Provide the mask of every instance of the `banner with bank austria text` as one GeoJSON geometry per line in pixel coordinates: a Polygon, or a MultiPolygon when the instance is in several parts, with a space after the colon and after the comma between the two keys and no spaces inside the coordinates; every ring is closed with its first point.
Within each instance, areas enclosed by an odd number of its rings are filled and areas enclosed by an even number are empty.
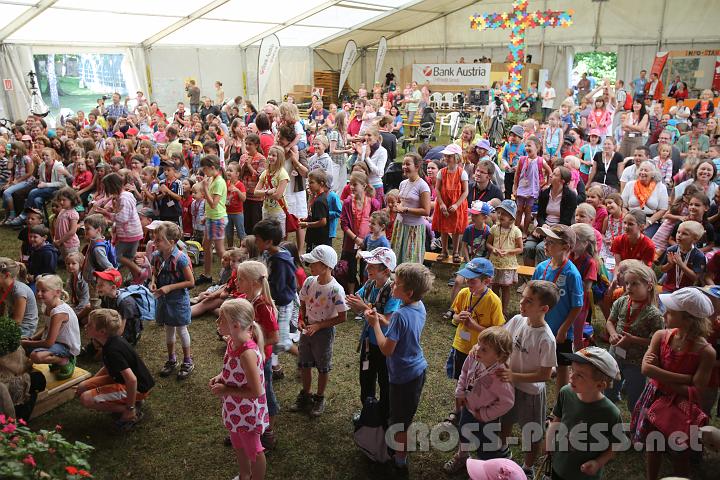
{"type": "Polygon", "coordinates": [[[450,85],[482,87],[489,88],[491,67],[491,63],[453,64],[430,64],[423,63],[419,64],[413,64],[412,75],[412,80],[422,84],[428,82],[432,85],[450,85]]]}
{"type": "Polygon", "coordinates": [[[258,55],[257,79],[258,85],[258,105],[262,104],[262,97],[269,81],[273,68],[278,59],[280,47],[280,43],[277,35],[273,34],[262,39],[258,55]]]}
{"type": "Polygon", "coordinates": [[[376,83],[380,82],[384,61],[387,51],[387,40],[384,36],[379,39],[377,54],[376,58],[375,73],[374,82],[376,83]]]}
{"type": "Polygon", "coordinates": [[[346,45],[341,65],[340,77],[339,81],[338,94],[339,98],[340,98],[342,90],[349,75],[351,69],[357,57],[357,45],[353,40],[349,40],[346,45]]]}

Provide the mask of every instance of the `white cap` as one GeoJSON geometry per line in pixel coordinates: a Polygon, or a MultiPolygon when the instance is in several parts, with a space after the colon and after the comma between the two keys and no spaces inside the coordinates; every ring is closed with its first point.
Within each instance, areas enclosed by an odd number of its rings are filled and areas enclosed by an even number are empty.
{"type": "Polygon", "coordinates": [[[371,264],[381,264],[387,267],[391,272],[395,270],[396,266],[396,255],[392,249],[384,247],[379,247],[369,251],[360,251],[359,253],[366,263],[371,264]]]}
{"type": "Polygon", "coordinates": [[[333,270],[337,264],[337,254],[332,247],[325,245],[318,245],[309,253],[301,255],[302,261],[306,263],[313,263],[320,262],[333,270]]]}
{"type": "Polygon", "coordinates": [[[149,230],[154,230],[164,222],[160,220],[155,220],[148,224],[146,228],[149,230]]]}
{"type": "Polygon", "coordinates": [[[686,287],[669,294],[662,294],[658,296],[661,304],[664,308],[679,312],[686,312],[695,317],[700,318],[707,318],[713,315],[714,309],[711,300],[699,289],[692,287],[686,287]]]}
{"type": "Polygon", "coordinates": [[[573,362],[592,365],[606,375],[615,380],[621,379],[619,368],[616,361],[607,350],[599,347],[590,346],[571,354],[563,353],[563,357],[573,362]]]}

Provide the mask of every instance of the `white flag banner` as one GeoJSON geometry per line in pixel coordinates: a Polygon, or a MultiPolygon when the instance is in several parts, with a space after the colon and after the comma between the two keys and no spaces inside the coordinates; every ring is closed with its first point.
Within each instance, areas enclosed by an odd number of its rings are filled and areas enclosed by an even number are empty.
{"type": "Polygon", "coordinates": [[[338,92],[339,97],[341,92],[348,77],[350,71],[357,57],[357,45],[353,40],[349,40],[346,45],[342,60],[338,92]]]}
{"type": "Polygon", "coordinates": [[[258,56],[257,78],[258,86],[258,105],[262,104],[262,97],[270,78],[274,66],[279,56],[280,44],[278,37],[273,34],[262,39],[258,56]]]}
{"type": "Polygon", "coordinates": [[[387,52],[387,40],[383,35],[380,39],[377,52],[375,70],[375,75],[374,82],[376,83],[380,82],[381,74],[385,57],[387,52]]]}

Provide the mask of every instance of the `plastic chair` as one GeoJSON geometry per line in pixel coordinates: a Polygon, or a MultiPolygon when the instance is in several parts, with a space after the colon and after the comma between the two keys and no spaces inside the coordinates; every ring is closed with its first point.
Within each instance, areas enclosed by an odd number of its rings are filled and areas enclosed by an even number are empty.
{"type": "Polygon", "coordinates": [[[457,123],[459,119],[459,112],[451,112],[441,118],[440,120],[438,132],[439,135],[442,135],[443,127],[447,127],[449,135],[452,132],[453,128],[457,123]]]}
{"type": "Polygon", "coordinates": [[[443,104],[447,105],[448,110],[453,108],[455,104],[455,100],[454,95],[452,92],[446,92],[443,96],[443,104]]]}
{"type": "Polygon", "coordinates": [[[442,102],[443,98],[442,93],[438,92],[435,92],[430,95],[430,105],[437,109],[440,105],[442,102]]]}

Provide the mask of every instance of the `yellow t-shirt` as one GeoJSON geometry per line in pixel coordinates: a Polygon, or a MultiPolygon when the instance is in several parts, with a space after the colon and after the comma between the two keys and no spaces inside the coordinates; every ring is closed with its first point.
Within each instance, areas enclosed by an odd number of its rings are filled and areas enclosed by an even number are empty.
{"type": "MultiPolygon", "coordinates": [[[[493,246],[500,249],[507,250],[516,248],[516,240],[523,237],[520,229],[514,225],[509,229],[500,227],[497,223],[490,228],[490,234],[493,238],[493,246]]],[[[515,270],[518,268],[517,255],[511,255],[502,257],[494,253],[490,254],[489,259],[496,270],[501,269],[510,269],[515,270]]]]}
{"type": "MultiPolygon", "coordinates": [[[[263,202],[263,210],[269,214],[278,214],[283,213],[282,207],[275,199],[265,198],[263,202]]],[[[285,180],[289,180],[289,176],[284,168],[281,168],[270,177],[270,184],[273,188],[277,188],[280,183],[285,180]]],[[[268,189],[268,187],[266,179],[268,175],[268,170],[266,169],[260,175],[257,185],[263,190],[268,189]]]]}
{"type": "MultiPolygon", "coordinates": [[[[472,319],[478,324],[483,327],[500,326],[504,324],[505,320],[502,311],[502,306],[500,298],[490,289],[488,288],[485,294],[476,295],[472,295],[469,288],[463,288],[458,294],[451,308],[456,313],[469,310],[473,305],[472,315],[472,319]]],[[[473,346],[477,343],[477,339],[480,332],[465,328],[463,323],[458,324],[452,346],[461,353],[468,354],[473,346]]]]}

